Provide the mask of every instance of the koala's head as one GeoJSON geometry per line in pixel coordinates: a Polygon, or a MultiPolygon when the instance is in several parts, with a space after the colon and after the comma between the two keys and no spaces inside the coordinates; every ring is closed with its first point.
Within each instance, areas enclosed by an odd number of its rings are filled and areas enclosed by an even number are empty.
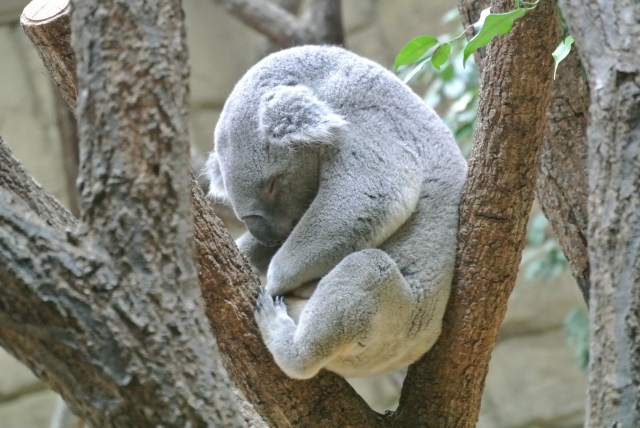
{"type": "Polygon", "coordinates": [[[232,94],[224,109],[215,131],[215,151],[210,154],[206,168],[211,182],[210,197],[229,201],[236,214],[246,225],[250,233],[258,240],[268,246],[279,245],[286,239],[309,206],[318,191],[323,149],[337,140],[336,130],[347,123],[325,103],[317,98],[310,89],[304,86],[278,86],[260,94],[252,94],[244,91],[239,95],[232,94]]]}

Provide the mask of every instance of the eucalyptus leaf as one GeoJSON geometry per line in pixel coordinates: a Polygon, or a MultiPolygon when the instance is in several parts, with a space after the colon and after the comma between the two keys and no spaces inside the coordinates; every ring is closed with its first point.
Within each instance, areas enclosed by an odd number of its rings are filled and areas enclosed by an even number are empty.
{"type": "Polygon", "coordinates": [[[572,45],[574,41],[573,36],[569,35],[563,39],[557,47],[552,54],[555,62],[554,75],[554,79],[555,79],[558,66],[561,61],[570,53],[571,49],[571,45],[572,45]]]}
{"type": "Polygon", "coordinates": [[[451,46],[448,42],[439,46],[434,52],[431,60],[433,65],[436,69],[440,69],[441,66],[448,60],[451,50],[451,46]]]}
{"type": "Polygon", "coordinates": [[[417,37],[412,40],[406,45],[403,48],[396,57],[395,64],[396,69],[400,66],[410,64],[421,58],[427,51],[435,46],[439,43],[436,37],[427,35],[417,37]]]}
{"type": "Polygon", "coordinates": [[[484,24],[479,33],[471,39],[464,49],[463,64],[465,63],[468,57],[478,49],[488,44],[498,34],[503,35],[507,34],[511,29],[515,20],[522,17],[526,14],[526,9],[519,8],[509,12],[500,14],[489,14],[486,18],[484,24]]]}

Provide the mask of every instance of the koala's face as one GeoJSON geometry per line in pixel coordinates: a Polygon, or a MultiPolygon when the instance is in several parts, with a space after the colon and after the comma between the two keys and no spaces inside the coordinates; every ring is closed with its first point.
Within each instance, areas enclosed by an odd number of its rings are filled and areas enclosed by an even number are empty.
{"type": "Polygon", "coordinates": [[[304,86],[277,86],[260,93],[258,81],[256,87],[248,84],[235,89],[226,104],[215,132],[216,152],[212,153],[207,164],[207,170],[211,183],[210,195],[216,198],[228,199],[237,215],[246,225],[250,233],[258,240],[268,246],[276,246],[285,241],[318,192],[321,157],[323,150],[335,143],[338,129],[348,123],[325,103],[317,98],[310,89],[304,86]]]}
{"type": "Polygon", "coordinates": [[[245,224],[252,235],[266,246],[276,246],[284,242],[317,194],[319,179],[319,147],[308,146],[297,148],[282,146],[266,146],[261,148],[247,147],[242,150],[231,150],[210,154],[207,168],[212,184],[210,194],[215,197],[224,196],[231,204],[235,213],[245,224]],[[221,196],[220,191],[222,186],[226,194],[221,196]]]}

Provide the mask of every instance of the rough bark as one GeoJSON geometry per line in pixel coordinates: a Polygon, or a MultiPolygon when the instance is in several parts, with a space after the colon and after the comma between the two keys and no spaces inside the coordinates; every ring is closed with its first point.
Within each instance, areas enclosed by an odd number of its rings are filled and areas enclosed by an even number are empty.
{"type": "MultiPolygon", "coordinates": [[[[535,194],[536,198],[556,235],[574,276],[587,304],[589,300],[589,262],[587,250],[587,197],[588,193],[586,128],[588,119],[589,90],[575,46],[572,53],[560,64],[556,78],[553,82],[544,141],[540,154],[535,194]]],[[[471,25],[479,19],[481,11],[490,5],[489,0],[459,0],[459,8],[462,22],[470,39],[474,34],[471,25]]],[[[486,55],[486,49],[481,49],[475,53],[476,63],[481,71],[486,55]]]]}
{"type": "Polygon", "coordinates": [[[576,49],[559,65],[557,75],[552,88],[550,108],[547,112],[548,123],[538,165],[538,178],[536,184],[536,197],[555,233],[587,305],[589,301],[590,271],[587,244],[587,230],[588,224],[587,203],[588,193],[586,129],[588,120],[589,90],[576,49]]]}
{"type": "MultiPolygon", "coordinates": [[[[477,421],[480,402],[489,361],[506,308],[508,298],[515,284],[529,212],[532,204],[538,154],[543,138],[552,77],[552,52],[559,40],[555,1],[541,1],[537,9],[516,22],[508,36],[496,38],[488,47],[484,70],[482,75],[478,118],[468,177],[463,190],[457,260],[453,288],[443,325],[443,332],[435,346],[424,358],[410,368],[405,382],[398,412],[401,416],[406,412],[419,417],[412,420],[414,426],[439,427],[474,427],[477,421]]],[[[511,10],[513,4],[511,0],[502,0],[492,3],[494,13],[511,10]]]]}
{"type": "MultiPolygon", "coordinates": [[[[94,426],[242,426],[226,374],[204,314],[193,255],[188,166],[188,140],[186,132],[186,46],[180,2],[164,1],[151,11],[141,3],[117,2],[82,2],[74,6],[73,24],[79,61],[79,85],[83,94],[78,110],[82,140],[81,210],[84,222],[80,227],[63,230],[48,226],[22,201],[30,196],[16,197],[22,187],[31,188],[38,199],[48,202],[37,189],[22,182],[2,191],[1,235],[0,302],[2,344],[60,392],[73,410],[94,426]],[[148,20],[155,12],[164,19],[148,20]]],[[[9,173],[18,176],[21,169],[11,165],[9,173]]]]}
{"type": "Polygon", "coordinates": [[[49,226],[59,230],[63,230],[76,224],[76,220],[72,214],[54,197],[42,188],[13,156],[6,142],[5,143],[0,136],[0,187],[20,198],[25,205],[42,220],[49,226]]]}
{"type": "Polygon", "coordinates": [[[562,6],[564,15],[587,72],[591,89],[590,120],[587,132],[589,189],[588,212],[588,246],[591,270],[590,325],[590,358],[587,427],[636,427],[640,418],[640,20],[640,3],[633,0],[606,1],[602,0],[562,0],[562,6]]]}

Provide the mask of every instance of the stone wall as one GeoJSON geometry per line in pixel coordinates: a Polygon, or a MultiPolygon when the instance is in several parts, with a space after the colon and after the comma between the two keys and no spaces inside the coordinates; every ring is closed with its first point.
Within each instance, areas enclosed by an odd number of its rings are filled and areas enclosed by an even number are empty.
{"type": "MultiPolygon", "coordinates": [[[[519,283],[509,303],[509,309],[490,365],[479,428],[575,427],[582,426],[585,380],[565,342],[562,320],[571,309],[584,305],[569,273],[554,281],[519,283]]],[[[67,197],[63,175],[59,137],[55,124],[51,86],[46,72],[18,24],[17,20],[26,0],[1,0],[0,9],[0,134],[11,146],[16,155],[46,188],[66,203],[67,197]]],[[[213,128],[226,97],[239,77],[257,60],[265,49],[265,40],[228,15],[210,0],[185,0],[192,68],[190,125],[193,143],[201,153],[211,150],[213,128]]],[[[456,5],[453,0],[426,1],[422,0],[343,0],[348,48],[388,66],[392,65],[396,53],[407,41],[420,34],[440,34],[447,30],[438,19],[456,5]]],[[[25,368],[0,349],[0,428],[47,427],[57,398],[25,368]]],[[[384,407],[393,400],[386,396],[378,405],[384,407]]]]}

